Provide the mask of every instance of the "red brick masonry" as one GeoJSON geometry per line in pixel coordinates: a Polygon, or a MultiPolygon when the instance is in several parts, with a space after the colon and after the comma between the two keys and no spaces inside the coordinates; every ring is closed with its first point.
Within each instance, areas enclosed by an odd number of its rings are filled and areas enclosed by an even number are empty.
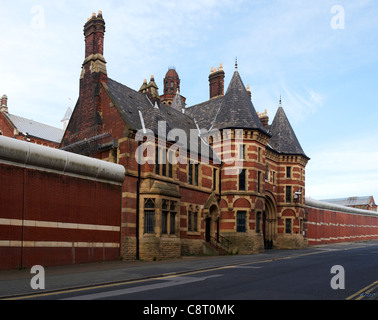
{"type": "Polygon", "coordinates": [[[120,255],[120,244],[121,189],[124,176],[124,167],[76,155],[0,136],[0,269],[28,268],[34,265],[53,266],[118,259],[120,255]]]}
{"type": "Polygon", "coordinates": [[[370,211],[351,208],[318,201],[306,198],[307,228],[307,237],[309,245],[354,241],[358,241],[378,239],[378,213],[374,213],[370,211]]]}

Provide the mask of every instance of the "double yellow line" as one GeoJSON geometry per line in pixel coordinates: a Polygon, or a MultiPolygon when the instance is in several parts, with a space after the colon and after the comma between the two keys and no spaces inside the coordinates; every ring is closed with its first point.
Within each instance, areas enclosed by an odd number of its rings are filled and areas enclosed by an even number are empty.
{"type": "Polygon", "coordinates": [[[371,297],[370,296],[374,290],[378,288],[378,281],[375,281],[375,282],[362,289],[354,294],[348,297],[346,300],[361,300],[367,297],[371,297]]]}

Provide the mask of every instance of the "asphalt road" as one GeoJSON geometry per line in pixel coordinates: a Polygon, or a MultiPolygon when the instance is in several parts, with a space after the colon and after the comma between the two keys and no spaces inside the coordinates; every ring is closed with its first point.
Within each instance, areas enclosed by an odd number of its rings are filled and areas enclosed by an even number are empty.
{"type": "MultiPolygon", "coordinates": [[[[144,312],[162,312],[148,302],[182,300],[187,302],[182,312],[202,312],[234,312],[229,301],[264,300],[373,300],[378,299],[378,242],[369,242],[357,244],[320,246],[312,249],[285,252],[273,252],[258,256],[235,256],[199,261],[196,271],[195,262],[189,271],[177,269],[179,264],[174,265],[179,272],[170,272],[169,268],[164,269],[164,264],[160,265],[168,274],[135,279],[98,285],[86,288],[72,288],[67,291],[41,292],[25,296],[12,297],[16,299],[43,300],[130,300],[147,301],[139,307],[150,308],[144,312]],[[218,301],[212,310],[204,310],[188,303],[192,301],[210,301],[218,301]],[[199,268],[206,261],[206,268],[199,268]],[[335,266],[339,266],[337,270],[331,270],[335,266]]],[[[174,310],[164,309],[164,312],[174,312],[174,310]]]]}

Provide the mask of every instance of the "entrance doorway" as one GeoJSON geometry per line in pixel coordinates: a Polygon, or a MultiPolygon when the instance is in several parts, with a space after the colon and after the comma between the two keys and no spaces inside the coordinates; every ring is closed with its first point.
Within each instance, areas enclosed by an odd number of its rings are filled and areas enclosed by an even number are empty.
{"type": "Polygon", "coordinates": [[[210,217],[205,220],[205,240],[206,242],[210,242],[211,238],[211,225],[212,219],[210,217]]]}
{"type": "Polygon", "coordinates": [[[205,241],[207,242],[211,242],[211,238],[215,238],[218,239],[219,235],[219,224],[220,212],[219,208],[216,204],[212,204],[207,212],[204,213],[205,229],[205,241]]]}
{"type": "Polygon", "coordinates": [[[277,232],[277,215],[275,206],[272,200],[268,197],[266,199],[266,208],[264,213],[263,214],[263,231],[264,245],[265,249],[272,249],[274,248],[277,232]]]}

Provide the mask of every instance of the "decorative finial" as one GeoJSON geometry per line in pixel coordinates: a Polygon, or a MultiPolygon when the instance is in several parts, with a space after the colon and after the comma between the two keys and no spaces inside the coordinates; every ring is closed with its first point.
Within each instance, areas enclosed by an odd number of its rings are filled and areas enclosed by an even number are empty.
{"type": "Polygon", "coordinates": [[[279,106],[282,107],[282,98],[280,94],[279,106]]]}
{"type": "Polygon", "coordinates": [[[235,70],[238,70],[238,61],[236,56],[235,61],[235,70]]]}

